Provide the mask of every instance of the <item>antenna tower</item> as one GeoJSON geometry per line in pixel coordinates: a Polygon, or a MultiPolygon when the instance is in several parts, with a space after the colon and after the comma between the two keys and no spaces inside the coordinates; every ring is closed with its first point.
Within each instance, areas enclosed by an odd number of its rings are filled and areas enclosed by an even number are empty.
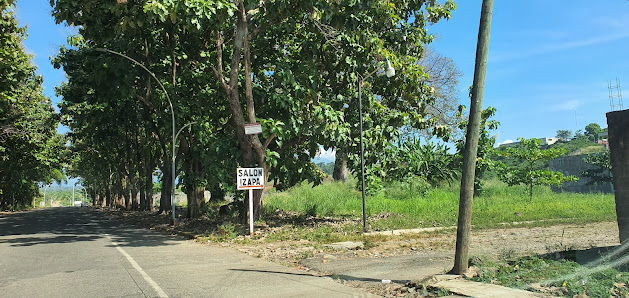
{"type": "Polygon", "coordinates": [[[621,91],[620,81],[617,77],[615,83],[615,85],[613,82],[608,80],[608,85],[609,95],[610,105],[611,111],[620,110],[624,109],[623,108],[623,103],[621,91]]]}

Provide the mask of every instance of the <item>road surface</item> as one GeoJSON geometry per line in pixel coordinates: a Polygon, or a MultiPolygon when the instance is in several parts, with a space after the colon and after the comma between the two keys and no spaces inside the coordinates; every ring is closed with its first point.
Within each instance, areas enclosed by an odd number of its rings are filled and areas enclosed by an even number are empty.
{"type": "Polygon", "coordinates": [[[110,220],[99,213],[88,208],[68,207],[43,209],[9,214],[0,214],[0,296],[5,297],[346,297],[369,296],[369,294],[337,283],[327,277],[315,277],[306,273],[254,258],[230,249],[200,244],[160,234],[147,230],[129,227],[118,221],[110,220]]]}

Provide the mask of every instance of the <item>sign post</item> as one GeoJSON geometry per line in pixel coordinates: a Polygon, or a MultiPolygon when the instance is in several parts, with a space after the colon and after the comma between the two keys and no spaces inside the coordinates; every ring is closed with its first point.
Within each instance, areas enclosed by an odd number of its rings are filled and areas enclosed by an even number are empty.
{"type": "Polygon", "coordinates": [[[237,168],[237,190],[249,190],[249,215],[250,235],[253,236],[254,229],[253,222],[254,215],[253,202],[253,189],[264,189],[264,168],[237,168]]]}

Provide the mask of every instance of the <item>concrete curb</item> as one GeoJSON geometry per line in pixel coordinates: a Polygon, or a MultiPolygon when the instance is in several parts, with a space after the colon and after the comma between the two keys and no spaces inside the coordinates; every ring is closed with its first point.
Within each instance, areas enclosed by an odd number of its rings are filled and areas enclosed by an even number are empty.
{"type": "Polygon", "coordinates": [[[404,229],[385,231],[381,231],[365,233],[364,235],[370,236],[371,235],[396,235],[409,234],[418,233],[431,232],[450,229],[456,229],[455,225],[450,227],[438,227],[422,228],[408,229],[404,229]]]}
{"type": "Polygon", "coordinates": [[[436,287],[449,290],[450,292],[471,297],[484,297],[488,298],[493,297],[528,298],[535,297],[553,297],[555,296],[550,296],[539,293],[535,293],[523,290],[508,288],[500,285],[488,284],[466,280],[458,275],[447,275],[437,275],[432,278],[430,285],[436,287]]]}

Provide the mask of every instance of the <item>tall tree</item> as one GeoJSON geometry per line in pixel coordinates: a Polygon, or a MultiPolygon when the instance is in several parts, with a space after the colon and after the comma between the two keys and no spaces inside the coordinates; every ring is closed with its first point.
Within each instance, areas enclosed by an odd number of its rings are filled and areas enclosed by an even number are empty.
{"type": "Polygon", "coordinates": [[[596,142],[598,139],[598,132],[599,134],[602,130],[599,124],[595,123],[589,123],[585,128],[586,135],[593,141],[596,142]]]}
{"type": "Polygon", "coordinates": [[[556,133],[556,137],[561,140],[564,141],[565,141],[569,140],[572,136],[572,131],[568,130],[558,130],[556,133]]]}
{"type": "Polygon", "coordinates": [[[50,100],[43,95],[42,78],[35,74],[35,68],[30,61],[31,57],[24,51],[22,41],[26,35],[26,29],[19,27],[13,10],[14,0],[1,0],[0,5],[0,74],[1,78],[0,83],[0,210],[20,208],[31,205],[34,198],[39,192],[38,183],[48,184],[55,180],[59,181],[64,179],[61,169],[62,157],[64,152],[63,137],[57,134],[58,116],[54,111],[50,100]]]}
{"type": "MultiPolygon", "coordinates": [[[[80,36],[85,39],[84,47],[77,49],[86,58],[97,56],[88,49],[103,47],[121,52],[141,62],[159,78],[172,98],[178,127],[191,121],[196,123],[181,133],[177,174],[181,170],[184,187],[193,201],[189,201],[189,216],[196,216],[201,205],[203,188],[209,187],[219,193],[228,185],[232,185],[235,166],[257,166],[265,168],[265,173],[285,185],[291,185],[305,179],[320,181],[322,174],[310,160],[321,147],[354,149],[358,141],[356,91],[358,76],[374,69],[379,61],[389,57],[402,74],[391,83],[375,77],[367,87],[366,124],[373,148],[383,147],[403,124],[423,127],[432,123],[422,117],[425,103],[430,101],[429,88],[419,80],[424,74],[418,62],[423,44],[433,39],[425,30],[426,23],[449,17],[454,5],[450,0],[445,3],[402,1],[393,5],[379,1],[369,1],[342,3],[314,0],[290,1],[173,1],[159,0],[107,3],[95,0],[57,0],[52,2],[56,19],[80,26],[80,36]],[[262,122],[262,135],[244,135],[244,123],[262,122]],[[372,86],[379,96],[371,94],[372,86]]],[[[102,100],[107,106],[112,101],[140,102],[135,114],[153,110],[155,115],[147,130],[157,136],[162,157],[162,172],[167,175],[166,162],[171,144],[163,141],[172,131],[150,127],[169,127],[164,95],[147,76],[126,63],[117,62],[110,58],[98,57],[91,68],[111,68],[128,75],[119,75],[128,91],[102,100]]],[[[255,215],[260,215],[262,191],[255,191],[255,215]]],[[[91,88],[83,88],[86,96],[94,86],[96,79],[89,79],[91,88]]],[[[76,76],[69,83],[82,85],[82,79],[76,76]]],[[[126,134],[133,134],[134,129],[125,128],[126,134]]],[[[96,76],[105,78],[105,69],[96,76]]],[[[373,163],[378,158],[375,154],[370,159],[373,163]]]]}

